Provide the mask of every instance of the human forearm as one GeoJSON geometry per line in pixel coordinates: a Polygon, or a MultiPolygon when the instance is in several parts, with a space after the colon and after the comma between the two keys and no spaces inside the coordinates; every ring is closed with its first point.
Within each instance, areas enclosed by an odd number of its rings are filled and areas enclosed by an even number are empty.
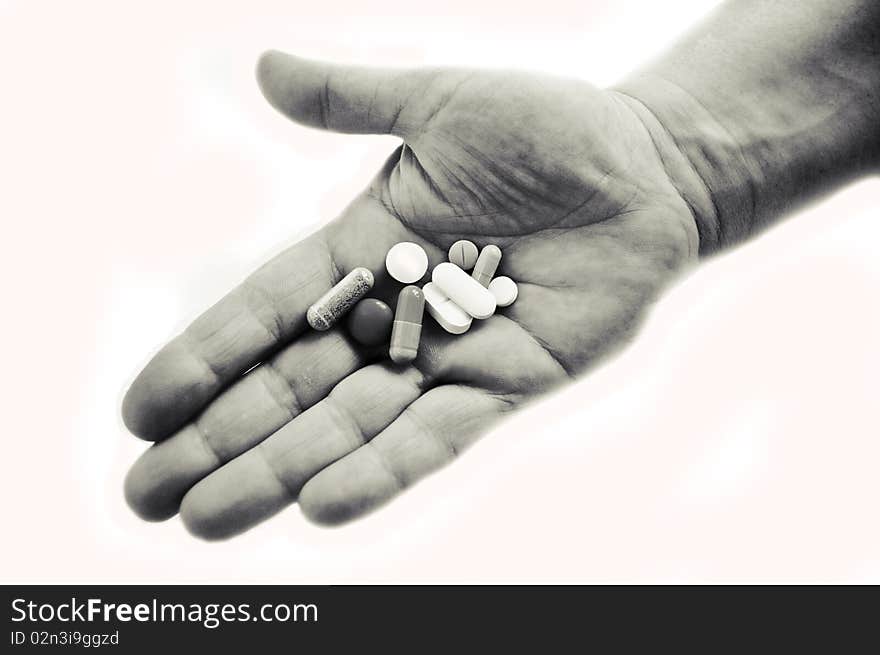
{"type": "Polygon", "coordinates": [[[700,234],[700,252],[708,253],[746,238],[787,210],[842,182],[876,168],[880,157],[880,4],[873,0],[813,0],[795,3],[748,0],[727,3],[659,60],[631,76],[616,88],[643,118],[660,151],[669,162],[671,176],[694,213],[700,234]]]}

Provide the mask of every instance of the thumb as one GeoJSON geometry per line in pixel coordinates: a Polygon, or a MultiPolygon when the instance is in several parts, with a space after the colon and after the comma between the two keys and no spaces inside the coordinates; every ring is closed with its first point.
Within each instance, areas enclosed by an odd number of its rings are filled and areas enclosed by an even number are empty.
{"type": "Polygon", "coordinates": [[[260,57],[256,71],[258,82],[263,94],[273,107],[292,120],[310,126],[339,132],[365,134],[392,134],[403,138],[416,127],[411,120],[413,100],[424,86],[423,76],[416,72],[410,71],[334,65],[304,59],[276,51],[268,51],[260,57]]]}

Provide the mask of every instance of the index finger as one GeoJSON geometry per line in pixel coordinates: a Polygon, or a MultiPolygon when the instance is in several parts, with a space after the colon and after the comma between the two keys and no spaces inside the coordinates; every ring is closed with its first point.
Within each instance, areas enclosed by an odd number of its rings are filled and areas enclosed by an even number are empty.
{"type": "Polygon", "coordinates": [[[308,307],[356,265],[367,267],[380,279],[383,275],[386,244],[402,239],[404,228],[368,195],[364,193],[338,219],[271,260],[201,316],[157,353],[133,382],[125,397],[122,410],[124,422],[131,432],[144,439],[157,440],[165,438],[190,420],[225,387],[279,346],[292,340],[307,327],[306,314],[308,307]]]}
{"type": "Polygon", "coordinates": [[[318,296],[320,290],[335,282],[323,234],[319,232],[306,239],[267,264],[198,318],[153,357],[131,386],[123,402],[123,418],[127,427],[137,436],[152,440],[163,438],[181,425],[226,385],[277,344],[293,337],[303,330],[304,313],[308,303],[318,296]]]}

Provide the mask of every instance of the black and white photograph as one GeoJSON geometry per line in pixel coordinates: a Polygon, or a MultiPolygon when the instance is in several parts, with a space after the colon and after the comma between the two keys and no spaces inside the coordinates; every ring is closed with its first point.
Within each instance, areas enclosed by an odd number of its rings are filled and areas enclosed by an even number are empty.
{"type": "MultiPolygon", "coordinates": [[[[877,0],[758,0],[471,2],[142,2],[1,0],[0,5],[0,213],[4,220],[3,276],[6,445],[3,476],[3,585],[817,585],[862,586],[880,583],[880,431],[877,420],[880,320],[880,6],[877,0]]],[[[46,618],[21,595],[11,614],[12,646],[22,645],[46,618]]]]}

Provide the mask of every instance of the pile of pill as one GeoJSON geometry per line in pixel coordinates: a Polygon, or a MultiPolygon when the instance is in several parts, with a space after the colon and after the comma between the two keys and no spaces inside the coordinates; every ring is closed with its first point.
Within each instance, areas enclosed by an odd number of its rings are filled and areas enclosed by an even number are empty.
{"type": "Polygon", "coordinates": [[[389,355],[394,362],[400,364],[411,362],[417,357],[424,310],[444,329],[451,334],[464,334],[471,326],[473,319],[486,319],[493,315],[497,307],[507,307],[517,299],[518,291],[516,283],[507,276],[494,277],[502,259],[502,251],[495,245],[487,245],[480,251],[472,241],[459,240],[450,247],[447,262],[436,265],[431,274],[431,281],[420,287],[415,285],[425,277],[429,263],[426,251],[416,243],[402,242],[393,246],[387,253],[385,263],[388,274],[397,281],[406,285],[399,293],[395,310],[379,299],[365,297],[375,284],[372,271],[362,267],[355,268],[307,310],[307,321],[315,330],[327,330],[348,313],[347,325],[350,336],[363,346],[377,346],[390,340],[389,355]]]}

